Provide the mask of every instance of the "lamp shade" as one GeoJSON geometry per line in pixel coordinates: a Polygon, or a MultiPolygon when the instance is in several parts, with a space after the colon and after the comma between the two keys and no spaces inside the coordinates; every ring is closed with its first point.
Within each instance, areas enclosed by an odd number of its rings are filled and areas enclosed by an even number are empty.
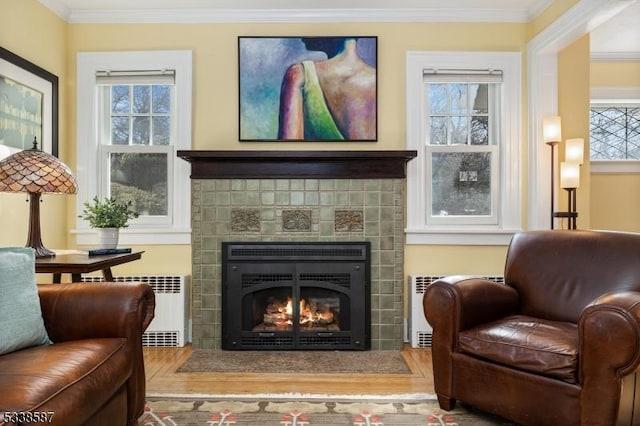
{"type": "Polygon", "coordinates": [[[560,173],[561,187],[566,189],[575,188],[579,188],[580,178],[580,164],[573,162],[562,162],[560,166],[560,173]]]}
{"type": "Polygon", "coordinates": [[[78,188],[76,180],[68,166],[55,157],[34,147],[34,148],[18,152],[0,161],[0,191],[5,192],[49,193],[72,194],[76,193],[78,188]]]}
{"type": "Polygon", "coordinates": [[[579,164],[583,164],[584,158],[584,138],[574,138],[572,139],[567,139],[565,142],[565,161],[570,162],[574,162],[579,164]]]}
{"type": "Polygon", "coordinates": [[[68,167],[54,156],[38,149],[36,140],[34,138],[34,144],[32,149],[21,151],[0,160],[0,191],[17,193],[24,192],[29,193],[29,232],[26,246],[33,248],[37,258],[56,256],[54,252],[46,248],[42,243],[40,225],[40,198],[43,193],[72,194],[76,193],[78,188],[76,180],[68,167]]]}
{"type": "Polygon", "coordinates": [[[557,143],[562,140],[561,117],[557,116],[553,116],[551,117],[547,117],[543,119],[543,139],[545,143],[557,143]]]}

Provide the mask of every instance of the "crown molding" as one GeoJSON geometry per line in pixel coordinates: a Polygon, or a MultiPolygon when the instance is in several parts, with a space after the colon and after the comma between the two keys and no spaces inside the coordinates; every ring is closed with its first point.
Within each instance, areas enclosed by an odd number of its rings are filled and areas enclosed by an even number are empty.
{"type": "Polygon", "coordinates": [[[69,23],[75,24],[162,23],[264,23],[329,22],[501,22],[526,23],[532,19],[532,12],[526,9],[468,8],[387,8],[293,9],[218,9],[214,8],[200,9],[138,9],[134,10],[124,9],[76,9],[70,10],[58,0],[40,0],[41,3],[69,23]]]}
{"type": "Polygon", "coordinates": [[[69,22],[70,17],[71,13],[71,9],[69,8],[59,0],[39,0],[41,4],[49,9],[58,16],[67,22],[69,22]]]}

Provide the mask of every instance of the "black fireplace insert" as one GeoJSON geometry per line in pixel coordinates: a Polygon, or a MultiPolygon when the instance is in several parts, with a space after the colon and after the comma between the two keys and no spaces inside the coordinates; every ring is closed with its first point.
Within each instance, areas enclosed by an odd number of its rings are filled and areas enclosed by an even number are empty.
{"type": "Polygon", "coordinates": [[[370,288],[370,244],[366,242],[346,242],[338,243],[308,242],[265,243],[229,242],[222,245],[222,348],[233,350],[290,350],[299,349],[312,350],[365,350],[371,347],[370,288]]]}

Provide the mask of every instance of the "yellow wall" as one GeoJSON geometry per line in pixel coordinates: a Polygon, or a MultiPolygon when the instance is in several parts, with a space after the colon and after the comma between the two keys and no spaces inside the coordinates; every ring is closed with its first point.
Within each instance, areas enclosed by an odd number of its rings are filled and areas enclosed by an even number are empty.
{"type": "MultiPolygon", "coordinates": [[[[595,229],[605,229],[640,232],[640,174],[595,174],[591,176],[591,200],[589,209],[591,213],[591,226],[595,229]]],[[[608,87],[623,87],[640,89],[640,62],[593,62],[591,66],[591,87],[603,88],[608,87]]]]}
{"type": "Polygon", "coordinates": [[[591,178],[591,223],[593,229],[605,229],[623,231],[640,232],[640,175],[595,174],[591,178]]]}
{"type": "MultiPolygon", "coordinates": [[[[587,35],[578,40],[560,52],[558,56],[558,108],[559,114],[562,118],[562,134],[563,140],[574,138],[583,138],[585,142],[585,152],[588,152],[589,130],[589,107],[590,103],[589,84],[589,63],[590,59],[589,42],[589,36],[587,35]]],[[[577,210],[579,215],[577,222],[578,228],[590,229],[590,214],[589,210],[590,196],[590,185],[589,164],[586,160],[580,170],[580,186],[577,190],[577,210]]],[[[558,194],[560,211],[567,211],[567,192],[561,189],[558,194]]],[[[564,143],[560,143],[557,148],[559,152],[559,161],[564,161],[564,143]]]]}
{"type": "MultiPolygon", "coordinates": [[[[193,149],[257,149],[345,149],[346,145],[319,143],[238,143],[238,101],[237,36],[242,35],[341,35],[358,34],[378,36],[379,128],[379,141],[375,143],[349,143],[348,149],[405,149],[405,52],[412,50],[479,50],[522,51],[526,42],[524,24],[406,24],[378,23],[324,24],[208,24],[186,25],[175,24],[155,25],[71,25],[69,41],[69,66],[71,78],[75,78],[75,53],[85,51],[167,49],[193,49],[194,64],[193,149]]],[[[475,247],[407,246],[406,273],[502,273],[505,247],[475,247]],[[465,261],[461,269],[461,257],[465,261]]],[[[158,247],[146,247],[145,259],[158,247]]],[[[181,250],[178,258],[187,265],[191,259],[183,259],[181,250]]],[[[75,94],[72,87],[69,96],[74,104],[75,94]]],[[[76,128],[73,118],[69,127],[76,128]]]]}
{"type": "Polygon", "coordinates": [[[591,87],[631,87],[640,88],[640,62],[592,62],[590,65],[590,81],[591,87]]]}
{"type": "MultiPolygon", "coordinates": [[[[60,159],[69,165],[70,134],[74,132],[67,126],[68,97],[65,89],[69,82],[67,78],[67,43],[68,25],[62,20],[35,0],[1,0],[0,5],[0,46],[34,63],[59,77],[59,110],[60,114],[59,127],[60,159]]],[[[29,211],[26,194],[0,193],[0,216],[2,220],[0,227],[0,246],[24,246],[27,239],[29,211]]],[[[67,203],[75,200],[75,196],[55,195],[43,195],[41,207],[41,223],[43,243],[49,248],[65,247],[70,226],[65,222],[67,203]]]]}
{"type": "MultiPolygon", "coordinates": [[[[356,143],[347,145],[351,149],[405,149],[405,52],[412,50],[480,50],[524,52],[529,39],[578,0],[559,0],[533,24],[437,23],[197,24],[161,24],[119,25],[77,24],[67,25],[34,0],[1,0],[0,33],[2,44],[61,76],[61,152],[63,160],[75,169],[76,53],[84,51],[171,49],[191,49],[194,55],[193,149],[345,149],[345,145],[310,143],[246,143],[238,143],[237,100],[237,36],[242,35],[349,35],[358,34],[378,36],[379,138],[377,143],[356,143]],[[42,43],[52,44],[50,48],[42,49],[42,43]],[[45,39],[38,34],[48,34],[45,39]]],[[[405,274],[502,273],[506,246],[430,246],[406,245],[405,274]]],[[[116,273],[137,273],[190,272],[190,245],[179,246],[153,246],[135,247],[146,251],[142,261],[120,267],[116,273]]],[[[45,245],[54,248],[75,248],[75,237],[68,231],[75,226],[75,197],[71,196],[43,208],[52,216],[43,223],[45,245]]],[[[0,212],[12,218],[11,225],[0,225],[3,245],[24,243],[26,236],[26,208],[21,201],[7,200],[14,195],[0,194],[2,204],[0,212]]],[[[526,152],[526,128],[523,128],[523,152],[526,152]]],[[[523,105],[523,123],[526,123],[526,98],[523,105]]]]}

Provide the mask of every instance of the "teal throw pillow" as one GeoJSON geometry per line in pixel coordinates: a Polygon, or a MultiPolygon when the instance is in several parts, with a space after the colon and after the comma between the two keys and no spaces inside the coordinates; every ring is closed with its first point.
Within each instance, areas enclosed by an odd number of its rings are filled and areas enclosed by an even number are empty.
{"type": "Polygon", "coordinates": [[[37,291],[35,271],[35,254],[32,248],[0,248],[0,355],[12,352],[23,348],[51,343],[45,328],[42,316],[39,296],[37,291]]]}

